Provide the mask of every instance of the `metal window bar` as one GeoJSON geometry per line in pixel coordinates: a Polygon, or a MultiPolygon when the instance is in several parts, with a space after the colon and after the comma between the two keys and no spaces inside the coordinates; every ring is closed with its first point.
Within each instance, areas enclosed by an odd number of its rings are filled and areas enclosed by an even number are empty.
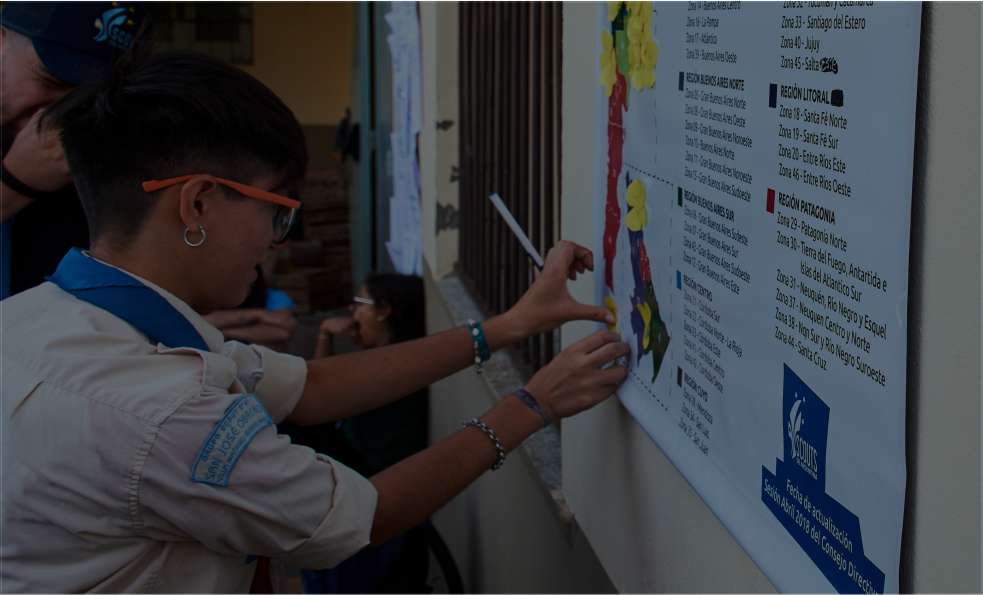
{"type": "MultiPolygon", "coordinates": [[[[460,140],[460,271],[488,315],[503,312],[525,292],[532,279],[534,267],[519,244],[487,200],[490,192],[499,192],[536,247],[544,254],[559,237],[560,215],[560,153],[562,2],[463,2],[459,4],[460,58],[459,62],[461,135],[460,140]]],[[[550,360],[558,348],[559,334],[529,338],[516,349],[517,363],[536,369],[550,360]]]]}

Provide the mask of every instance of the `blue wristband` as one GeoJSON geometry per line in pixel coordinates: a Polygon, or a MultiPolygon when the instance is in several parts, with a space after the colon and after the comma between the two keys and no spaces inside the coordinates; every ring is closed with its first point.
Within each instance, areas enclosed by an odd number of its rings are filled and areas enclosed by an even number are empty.
{"type": "Polygon", "coordinates": [[[541,406],[532,394],[524,388],[519,388],[515,394],[519,400],[539,415],[543,420],[543,426],[544,428],[550,425],[550,420],[541,406]]]}
{"type": "Polygon", "coordinates": [[[484,334],[480,322],[473,320],[468,320],[469,333],[473,342],[474,348],[474,362],[477,372],[480,373],[482,364],[490,359],[491,355],[491,351],[484,334]]]}
{"type": "Polygon", "coordinates": [[[267,294],[267,298],[265,306],[266,310],[272,311],[284,309],[293,309],[295,304],[288,294],[282,290],[276,289],[268,289],[267,294]]]}

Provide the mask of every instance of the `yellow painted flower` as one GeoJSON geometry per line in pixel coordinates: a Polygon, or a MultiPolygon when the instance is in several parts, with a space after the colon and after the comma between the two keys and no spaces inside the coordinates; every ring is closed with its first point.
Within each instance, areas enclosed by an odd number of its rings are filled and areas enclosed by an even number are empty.
{"type": "Polygon", "coordinates": [[[631,71],[630,75],[632,86],[637,90],[654,87],[655,82],[655,74],[654,69],[649,68],[639,67],[631,71]]]}
{"type": "Polygon", "coordinates": [[[626,201],[630,207],[636,208],[640,207],[644,209],[645,205],[646,189],[641,180],[635,178],[629,186],[626,193],[626,201]]]}
{"type": "Polygon", "coordinates": [[[653,2],[649,1],[641,1],[635,3],[637,6],[634,17],[640,19],[646,31],[650,31],[651,27],[651,22],[653,11],[653,2]]]}
{"type": "Polygon", "coordinates": [[[651,34],[652,3],[647,1],[641,2],[629,2],[629,15],[626,26],[626,32],[629,42],[628,52],[629,62],[628,77],[634,89],[639,90],[653,86],[655,82],[655,75],[654,71],[658,60],[658,49],[651,34]]]}
{"type": "Polygon", "coordinates": [[[639,68],[642,63],[642,48],[641,44],[630,42],[628,46],[629,68],[629,73],[639,68]]]}
{"type": "Polygon", "coordinates": [[[602,47],[600,59],[600,83],[604,89],[606,97],[610,97],[611,93],[617,77],[617,63],[612,35],[607,31],[601,31],[601,41],[602,47]]]}
{"type": "Polygon", "coordinates": [[[601,40],[602,50],[614,50],[614,39],[610,31],[606,30],[601,30],[601,40]]]}
{"type": "Polygon", "coordinates": [[[646,67],[654,70],[657,64],[659,55],[659,51],[658,47],[653,39],[647,39],[641,46],[641,63],[646,67]]]}
{"type": "Polygon", "coordinates": [[[647,222],[647,213],[644,207],[630,209],[626,217],[626,225],[629,230],[637,232],[643,230],[647,222]]]}
{"type": "Polygon", "coordinates": [[[643,39],[646,32],[645,23],[640,18],[632,16],[627,19],[626,28],[626,34],[630,43],[635,44],[639,43],[643,39]]]}
{"type": "Polygon", "coordinates": [[[652,317],[651,308],[647,302],[641,302],[635,306],[640,314],[643,322],[642,341],[643,350],[647,350],[650,342],[650,329],[652,317]]]}
{"type": "Polygon", "coordinates": [[[638,64],[632,70],[630,74],[632,85],[637,89],[648,88],[654,86],[655,82],[655,72],[659,54],[659,50],[654,40],[648,39],[640,45],[640,56],[638,64]]]}
{"type": "Polygon", "coordinates": [[[632,51],[637,53],[638,61],[633,63],[629,75],[633,87],[637,90],[654,86],[655,82],[655,71],[658,59],[659,52],[657,46],[653,40],[649,39],[637,46],[637,50],[633,49],[632,51]]]}
{"type": "Polygon", "coordinates": [[[608,18],[609,22],[614,21],[617,17],[623,3],[622,1],[608,1],[608,18]]]}
{"type": "Polygon", "coordinates": [[[628,229],[635,232],[642,231],[647,223],[647,211],[645,203],[645,187],[640,180],[635,179],[629,186],[626,195],[626,201],[629,207],[625,220],[625,224],[628,229]]]}
{"type": "Polygon", "coordinates": [[[617,305],[615,300],[613,296],[607,295],[604,299],[604,304],[607,309],[611,312],[614,318],[614,322],[608,325],[608,329],[613,331],[617,329],[618,325],[617,305]]]}

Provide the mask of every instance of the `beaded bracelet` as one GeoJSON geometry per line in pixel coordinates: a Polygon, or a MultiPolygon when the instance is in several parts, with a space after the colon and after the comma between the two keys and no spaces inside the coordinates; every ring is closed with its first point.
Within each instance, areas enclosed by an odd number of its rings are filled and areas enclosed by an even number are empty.
{"type": "Polygon", "coordinates": [[[477,374],[481,374],[483,363],[489,360],[491,356],[491,351],[486,339],[480,322],[473,320],[468,320],[469,332],[473,342],[474,350],[474,363],[477,374]]]}
{"type": "Polygon", "coordinates": [[[543,420],[543,426],[544,428],[550,425],[550,421],[546,413],[533,395],[523,387],[517,390],[515,394],[520,401],[539,415],[543,420]]]}
{"type": "Polygon", "coordinates": [[[504,463],[506,456],[505,449],[493,429],[480,419],[476,418],[472,418],[461,425],[464,427],[475,427],[487,435],[494,445],[496,452],[496,460],[490,468],[492,471],[499,469],[504,463]]]}

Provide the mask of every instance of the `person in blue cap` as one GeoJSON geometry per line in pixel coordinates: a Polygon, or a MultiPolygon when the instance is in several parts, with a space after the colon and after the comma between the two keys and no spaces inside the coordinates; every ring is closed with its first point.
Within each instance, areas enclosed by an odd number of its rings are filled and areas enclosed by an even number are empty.
{"type": "Polygon", "coordinates": [[[62,255],[72,246],[85,247],[89,244],[86,223],[57,135],[38,133],[37,120],[46,107],[82,83],[109,75],[115,63],[149,38],[145,33],[149,22],[138,3],[104,2],[5,2],[0,13],[0,137],[3,157],[1,182],[0,219],[3,223],[0,299],[35,286],[54,270],[62,255]]]}

